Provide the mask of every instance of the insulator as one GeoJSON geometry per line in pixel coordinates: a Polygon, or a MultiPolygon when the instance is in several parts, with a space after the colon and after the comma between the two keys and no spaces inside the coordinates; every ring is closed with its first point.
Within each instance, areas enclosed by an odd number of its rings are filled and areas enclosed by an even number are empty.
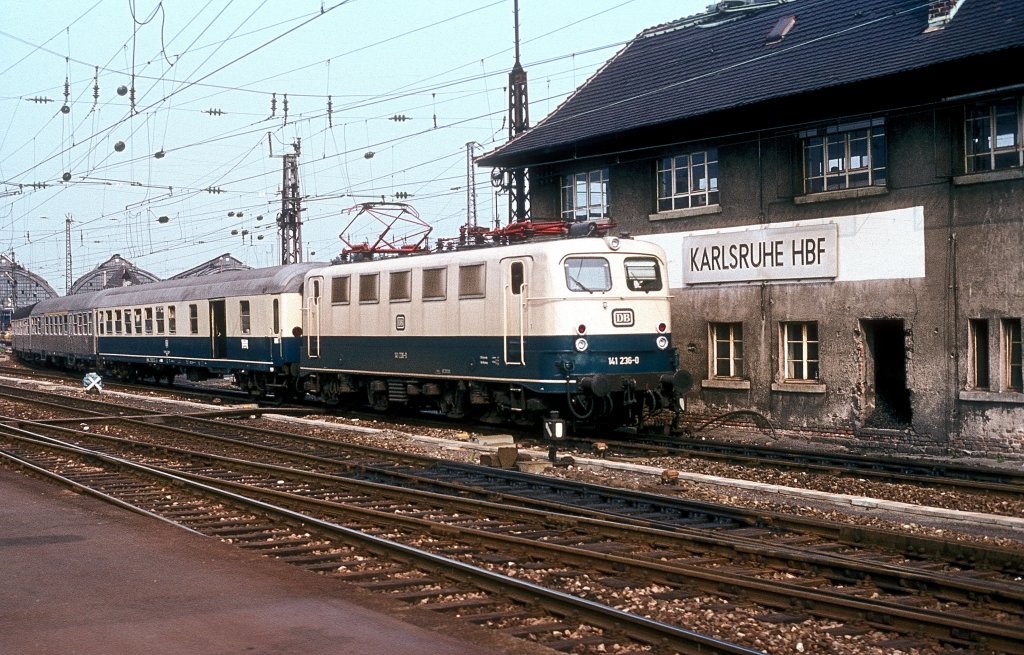
{"type": "Polygon", "coordinates": [[[272,93],[271,110],[271,117],[274,117],[276,114],[276,106],[277,102],[276,97],[276,93],[272,93]]]}
{"type": "Polygon", "coordinates": [[[283,103],[284,123],[287,124],[288,118],[288,98],[287,94],[284,94],[283,103]]]}
{"type": "Polygon", "coordinates": [[[333,127],[332,118],[333,108],[332,97],[328,96],[327,110],[328,120],[329,127],[333,127]]]}

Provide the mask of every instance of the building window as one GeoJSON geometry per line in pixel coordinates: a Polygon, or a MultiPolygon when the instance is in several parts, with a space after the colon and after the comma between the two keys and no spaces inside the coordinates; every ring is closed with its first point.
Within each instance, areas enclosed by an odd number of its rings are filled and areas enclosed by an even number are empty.
{"type": "Polygon", "coordinates": [[[459,271],[459,298],[479,298],[485,296],[485,269],[484,264],[474,264],[470,265],[460,266],[459,271]]]}
{"type": "Polygon", "coordinates": [[[1005,390],[1019,392],[1024,391],[1024,379],[1022,379],[1022,349],[1021,318],[1016,318],[1002,320],[1004,343],[1005,390]]]}
{"type": "Polygon", "coordinates": [[[392,302],[403,302],[411,300],[411,271],[397,271],[390,273],[389,280],[389,300],[392,302]]]}
{"type": "Polygon", "coordinates": [[[872,186],[886,186],[886,149],[884,123],[883,118],[857,123],[801,132],[804,158],[804,193],[814,193],[872,186]]]}
{"type": "Polygon", "coordinates": [[[332,304],[349,304],[350,300],[350,276],[346,275],[332,278],[331,283],[331,300],[332,304]]]}
{"type": "Polygon", "coordinates": [[[718,378],[740,378],[744,376],[743,355],[743,336],[742,323],[711,323],[710,328],[711,346],[710,350],[713,354],[712,367],[712,376],[718,378]]]}
{"type": "Polygon", "coordinates": [[[658,212],[719,204],[718,181],[718,159],[716,147],[706,150],[659,159],[657,172],[658,184],[658,212]]]}
{"type": "Polygon", "coordinates": [[[819,347],[817,322],[787,322],[782,324],[783,330],[784,352],[784,372],[785,382],[818,380],[819,376],[819,347]]]}
{"type": "Polygon", "coordinates": [[[1024,150],[1022,146],[1021,97],[978,103],[967,107],[965,125],[965,139],[966,171],[971,173],[1018,167],[1024,165],[1024,150]]]}
{"type": "Polygon", "coordinates": [[[584,221],[609,217],[608,187],[608,169],[603,169],[569,175],[562,178],[562,200],[561,217],[567,221],[584,221]]]}
{"type": "Polygon", "coordinates": [[[969,358],[970,387],[974,389],[988,389],[990,384],[989,379],[989,325],[987,319],[970,319],[968,329],[970,343],[969,358]]]}
{"type": "Polygon", "coordinates": [[[422,298],[425,300],[442,300],[446,298],[447,268],[435,268],[422,270],[422,298]]]}
{"type": "Polygon", "coordinates": [[[375,303],[379,301],[379,275],[378,273],[360,275],[359,280],[359,299],[360,303],[375,303]]]}
{"type": "Polygon", "coordinates": [[[240,328],[241,334],[251,334],[251,324],[250,301],[246,300],[242,300],[240,303],[240,328]]]}
{"type": "Polygon", "coordinates": [[[199,332],[198,307],[194,304],[189,304],[189,311],[190,334],[197,335],[199,332]]]}

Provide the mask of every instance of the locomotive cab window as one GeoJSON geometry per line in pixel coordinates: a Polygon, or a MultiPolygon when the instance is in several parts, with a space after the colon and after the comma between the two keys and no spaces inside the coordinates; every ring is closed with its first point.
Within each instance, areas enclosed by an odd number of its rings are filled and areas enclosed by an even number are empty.
{"type": "Polygon", "coordinates": [[[633,258],[626,258],[624,263],[627,285],[630,290],[648,292],[662,290],[662,282],[660,268],[656,259],[644,257],[635,257],[633,258]]]}
{"type": "Polygon", "coordinates": [[[570,257],[565,260],[564,265],[567,286],[570,291],[577,292],[603,292],[611,289],[611,277],[609,264],[606,259],[595,257],[570,257]]]}

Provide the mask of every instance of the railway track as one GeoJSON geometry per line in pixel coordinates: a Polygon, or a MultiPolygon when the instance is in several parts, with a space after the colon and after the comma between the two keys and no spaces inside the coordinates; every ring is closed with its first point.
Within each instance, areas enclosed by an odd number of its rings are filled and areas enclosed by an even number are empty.
{"type": "MultiPolygon", "coordinates": [[[[728,465],[819,473],[824,475],[853,477],[892,483],[901,483],[930,488],[942,488],[1013,497],[1024,499],[1024,471],[962,464],[946,460],[887,456],[873,456],[825,452],[820,450],[787,448],[682,437],[667,438],[641,433],[623,438],[619,435],[601,435],[586,439],[573,437],[558,443],[562,451],[595,452],[595,442],[600,444],[600,456],[608,458],[631,458],[659,456],[720,462],[728,465]]],[[[207,389],[197,386],[178,390],[231,401],[250,400],[246,394],[228,389],[207,389]]],[[[57,381],[69,381],[67,374],[43,370],[0,366],[0,375],[24,375],[28,372],[57,381]]],[[[518,443],[548,446],[547,442],[537,439],[534,433],[512,430],[518,443]]],[[[427,418],[405,417],[410,425],[437,428],[451,425],[427,418]]],[[[310,411],[301,405],[283,407],[270,402],[261,404],[276,411],[300,414],[310,411]]],[[[142,389],[149,391],[167,388],[141,385],[117,385],[128,391],[142,389]]],[[[363,413],[352,413],[361,418],[380,418],[363,413]]],[[[485,432],[493,432],[493,425],[479,428],[485,432]]],[[[0,383],[0,395],[8,392],[0,383]]]]}
{"type": "Polygon", "coordinates": [[[999,652],[1015,652],[1013,643],[1024,635],[996,634],[1005,627],[978,616],[963,618],[979,604],[1019,623],[1021,602],[1019,584],[989,578],[1014,575],[1015,555],[982,549],[964,550],[951,559],[975,562],[965,571],[965,561],[949,566],[948,544],[913,540],[885,555],[863,544],[886,538],[858,530],[842,539],[843,528],[831,527],[832,537],[813,536],[805,525],[800,531],[778,527],[775,518],[697,504],[685,508],[669,499],[573,485],[548,479],[530,486],[531,476],[461,465],[426,460],[379,451],[274,432],[186,417],[165,416],[148,446],[95,434],[127,419],[93,419],[86,434],[52,426],[33,426],[101,449],[117,448],[122,456],[154,458],[178,476],[195,475],[203,484],[233,485],[237,494],[274,494],[277,502],[308,503],[314,499],[342,505],[350,513],[362,502],[372,506],[357,512],[360,526],[371,520],[384,521],[373,530],[425,531],[434,541],[458,528],[435,517],[459,516],[473,524],[473,537],[446,548],[451,552],[472,552],[485,561],[526,562],[551,568],[563,548],[572,548],[572,558],[549,576],[563,581],[577,579],[579,570],[601,572],[603,586],[593,582],[589,593],[612,596],[617,588],[658,588],[645,601],[656,607],[685,605],[685,599],[718,592],[720,605],[750,604],[760,616],[787,623],[808,620],[842,620],[842,629],[868,631],[883,628],[899,634],[913,634],[928,625],[929,639],[962,646],[1000,643],[999,652]],[[493,552],[482,546],[481,524],[498,527],[487,532],[491,541],[511,532],[529,545],[515,553],[507,544],[493,552]],[[520,514],[513,519],[466,505],[473,502],[540,515],[531,527],[520,514]],[[394,509],[396,495],[426,494],[413,508],[394,509]],[[958,614],[959,625],[942,625],[951,612],[958,614]],[[434,527],[408,525],[411,519],[426,520],[434,527]],[[185,436],[204,423],[206,435],[185,436]],[[392,525],[395,514],[405,518],[401,529],[392,525]],[[601,554],[581,561],[579,550],[601,554]],[[202,445],[203,452],[185,450],[185,444],[202,445]],[[213,435],[221,446],[212,449],[207,442],[213,435]],[[836,591],[831,587],[853,587],[854,593],[836,591]],[[279,458],[275,465],[265,461],[270,453],[279,458]],[[907,609],[907,605],[929,604],[933,607],[907,609]],[[565,546],[581,539],[584,546],[565,546]],[[485,485],[471,477],[490,479],[485,485]],[[861,596],[875,594],[870,603],[861,596]]]}
{"type": "MultiPolygon", "coordinates": [[[[709,440],[668,439],[637,435],[627,440],[601,437],[600,441],[604,457],[662,456],[711,460],[733,465],[816,472],[828,475],[839,475],[933,487],[942,487],[1024,497],[1024,471],[961,464],[935,459],[856,455],[709,440]]],[[[585,440],[573,439],[563,445],[584,451],[593,450],[596,439],[585,440]]]]}

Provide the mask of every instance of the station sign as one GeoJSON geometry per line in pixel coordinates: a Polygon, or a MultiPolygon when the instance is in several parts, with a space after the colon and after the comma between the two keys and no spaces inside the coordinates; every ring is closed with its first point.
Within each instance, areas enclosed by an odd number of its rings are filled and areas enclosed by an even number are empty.
{"type": "Polygon", "coordinates": [[[768,226],[736,231],[727,231],[686,236],[683,240],[683,282],[687,285],[722,283],[734,283],[826,278],[836,278],[838,271],[838,226],[834,224],[776,227],[768,226]]]}

